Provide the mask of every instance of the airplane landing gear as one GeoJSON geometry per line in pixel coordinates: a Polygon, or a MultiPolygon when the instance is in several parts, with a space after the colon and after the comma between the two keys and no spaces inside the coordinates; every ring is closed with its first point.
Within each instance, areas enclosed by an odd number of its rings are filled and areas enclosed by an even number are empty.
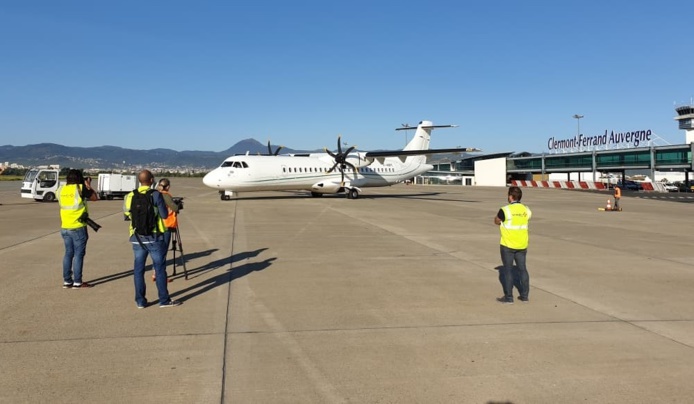
{"type": "Polygon", "coordinates": [[[359,192],[358,190],[354,188],[351,188],[347,190],[347,198],[350,199],[358,199],[359,197],[359,192]]]}

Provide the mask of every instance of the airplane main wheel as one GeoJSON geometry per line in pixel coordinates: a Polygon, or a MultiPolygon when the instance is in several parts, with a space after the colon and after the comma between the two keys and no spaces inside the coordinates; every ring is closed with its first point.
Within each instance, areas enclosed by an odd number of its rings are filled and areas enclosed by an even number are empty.
{"type": "Polygon", "coordinates": [[[350,199],[358,199],[359,195],[359,192],[355,189],[350,189],[347,194],[349,200],[350,199]]]}

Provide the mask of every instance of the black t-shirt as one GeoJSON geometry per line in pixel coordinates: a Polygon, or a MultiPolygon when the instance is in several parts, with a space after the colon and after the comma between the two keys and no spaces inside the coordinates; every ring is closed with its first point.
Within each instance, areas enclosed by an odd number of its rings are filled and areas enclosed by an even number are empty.
{"type": "Polygon", "coordinates": [[[87,189],[83,184],[81,187],[82,191],[81,194],[81,198],[84,200],[89,200],[91,197],[95,192],[93,189],[87,189]]]}

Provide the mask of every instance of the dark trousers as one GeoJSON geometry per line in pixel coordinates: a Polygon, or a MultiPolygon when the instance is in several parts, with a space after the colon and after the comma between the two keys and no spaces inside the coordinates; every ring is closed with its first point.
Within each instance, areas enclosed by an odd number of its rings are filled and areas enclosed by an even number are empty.
{"type": "Polygon", "coordinates": [[[529,275],[526,266],[526,261],[527,249],[517,250],[500,245],[500,253],[503,266],[499,271],[499,280],[503,288],[504,296],[508,299],[513,299],[513,289],[514,285],[518,289],[521,298],[528,298],[529,292],[529,275]],[[514,266],[514,260],[516,265],[514,266]]]}

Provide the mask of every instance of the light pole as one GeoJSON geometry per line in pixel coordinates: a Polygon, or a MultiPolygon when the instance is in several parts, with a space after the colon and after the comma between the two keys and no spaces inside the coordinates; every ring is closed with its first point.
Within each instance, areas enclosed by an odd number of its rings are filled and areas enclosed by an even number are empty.
{"type": "MultiPolygon", "coordinates": [[[[576,140],[578,143],[578,138],[580,135],[580,119],[584,117],[584,115],[583,115],[576,114],[572,116],[577,120],[577,133],[576,140]]],[[[579,170],[578,174],[578,178],[579,182],[581,179],[581,175],[579,170]]],[[[580,151],[580,147],[579,145],[579,149],[580,151]]]]}
{"type": "Polygon", "coordinates": [[[577,136],[580,135],[580,119],[584,117],[584,115],[575,114],[574,116],[573,114],[573,118],[577,119],[577,136]]]}

